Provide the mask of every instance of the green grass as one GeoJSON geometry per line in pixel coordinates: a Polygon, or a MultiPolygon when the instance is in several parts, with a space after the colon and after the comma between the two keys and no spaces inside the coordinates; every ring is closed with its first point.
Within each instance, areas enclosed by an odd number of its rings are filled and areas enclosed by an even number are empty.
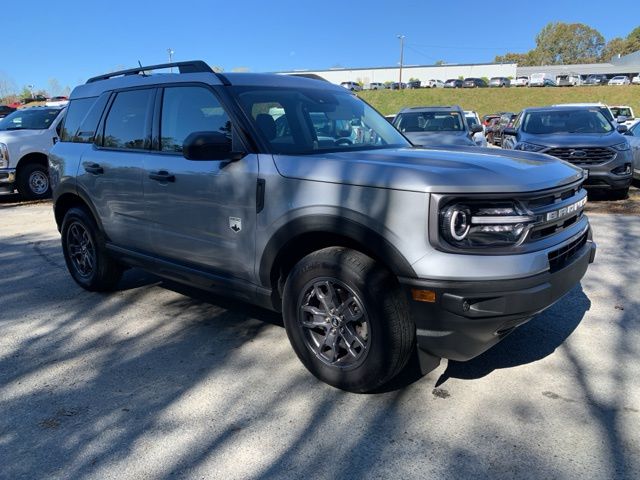
{"type": "Polygon", "coordinates": [[[627,105],[632,107],[636,115],[640,117],[640,86],[628,86],[570,87],[559,88],[522,88],[446,89],[421,89],[397,91],[381,90],[359,92],[358,95],[385,115],[394,114],[404,107],[435,105],[459,105],[466,110],[475,110],[480,116],[499,111],[519,112],[522,108],[549,105],[560,103],[591,102],[600,102],[610,105],[627,105]]]}

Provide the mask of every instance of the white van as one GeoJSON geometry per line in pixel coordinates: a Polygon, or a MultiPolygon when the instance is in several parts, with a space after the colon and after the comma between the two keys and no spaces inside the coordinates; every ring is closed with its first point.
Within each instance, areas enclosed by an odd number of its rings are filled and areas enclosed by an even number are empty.
{"type": "Polygon", "coordinates": [[[546,73],[535,73],[530,76],[529,87],[535,87],[554,86],[556,85],[555,80],[552,76],[546,73]]]}

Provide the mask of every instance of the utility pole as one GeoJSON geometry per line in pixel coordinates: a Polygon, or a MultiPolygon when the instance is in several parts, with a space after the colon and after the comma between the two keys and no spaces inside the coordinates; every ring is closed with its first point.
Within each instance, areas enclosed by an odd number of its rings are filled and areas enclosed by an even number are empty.
{"type": "MultiPolygon", "coordinates": [[[[169,63],[172,63],[173,61],[173,54],[175,53],[173,49],[172,48],[168,48],[167,51],[169,58],[169,63]]],[[[173,72],[173,68],[171,67],[170,66],[170,70],[171,74],[173,72]]]]}
{"type": "Polygon", "coordinates": [[[397,37],[400,41],[400,53],[399,74],[399,83],[398,90],[402,89],[402,80],[403,58],[403,54],[404,40],[405,36],[403,35],[397,35],[397,37]]]}

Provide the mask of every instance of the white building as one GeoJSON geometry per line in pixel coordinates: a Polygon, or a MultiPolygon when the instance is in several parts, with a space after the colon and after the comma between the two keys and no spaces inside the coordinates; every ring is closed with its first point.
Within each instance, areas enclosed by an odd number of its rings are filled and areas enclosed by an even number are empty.
{"type": "MultiPolygon", "coordinates": [[[[449,79],[454,79],[472,77],[480,78],[485,77],[515,77],[517,67],[516,63],[502,64],[456,64],[434,65],[404,65],[402,71],[402,81],[406,82],[411,78],[417,78],[423,83],[432,79],[445,81],[449,79]]],[[[348,81],[354,81],[366,85],[372,82],[399,82],[399,67],[371,67],[369,68],[333,68],[326,70],[297,70],[277,73],[288,74],[315,74],[332,83],[338,84],[348,81]]]]}

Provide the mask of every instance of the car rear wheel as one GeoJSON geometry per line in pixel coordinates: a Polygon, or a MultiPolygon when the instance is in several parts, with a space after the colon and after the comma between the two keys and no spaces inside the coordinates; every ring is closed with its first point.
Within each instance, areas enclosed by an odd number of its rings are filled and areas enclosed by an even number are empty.
{"type": "Polygon", "coordinates": [[[46,198],[50,196],[51,190],[47,168],[43,165],[36,163],[25,165],[18,173],[17,184],[18,191],[23,198],[32,200],[46,198]]]}
{"type": "Polygon", "coordinates": [[[283,301],[283,315],[287,334],[294,350],[307,369],[319,379],[338,388],[354,392],[364,392],[375,390],[395,377],[405,366],[415,345],[415,327],[410,319],[407,301],[395,278],[372,259],[357,251],[338,247],[331,247],[313,253],[305,257],[296,265],[285,283],[283,301]]]}
{"type": "Polygon", "coordinates": [[[61,235],[64,258],[68,269],[74,280],[83,288],[90,291],[105,291],[112,290],[121,278],[124,268],[108,256],[105,246],[104,238],[92,216],[83,208],[71,208],[65,215],[62,226],[61,235]]]}

